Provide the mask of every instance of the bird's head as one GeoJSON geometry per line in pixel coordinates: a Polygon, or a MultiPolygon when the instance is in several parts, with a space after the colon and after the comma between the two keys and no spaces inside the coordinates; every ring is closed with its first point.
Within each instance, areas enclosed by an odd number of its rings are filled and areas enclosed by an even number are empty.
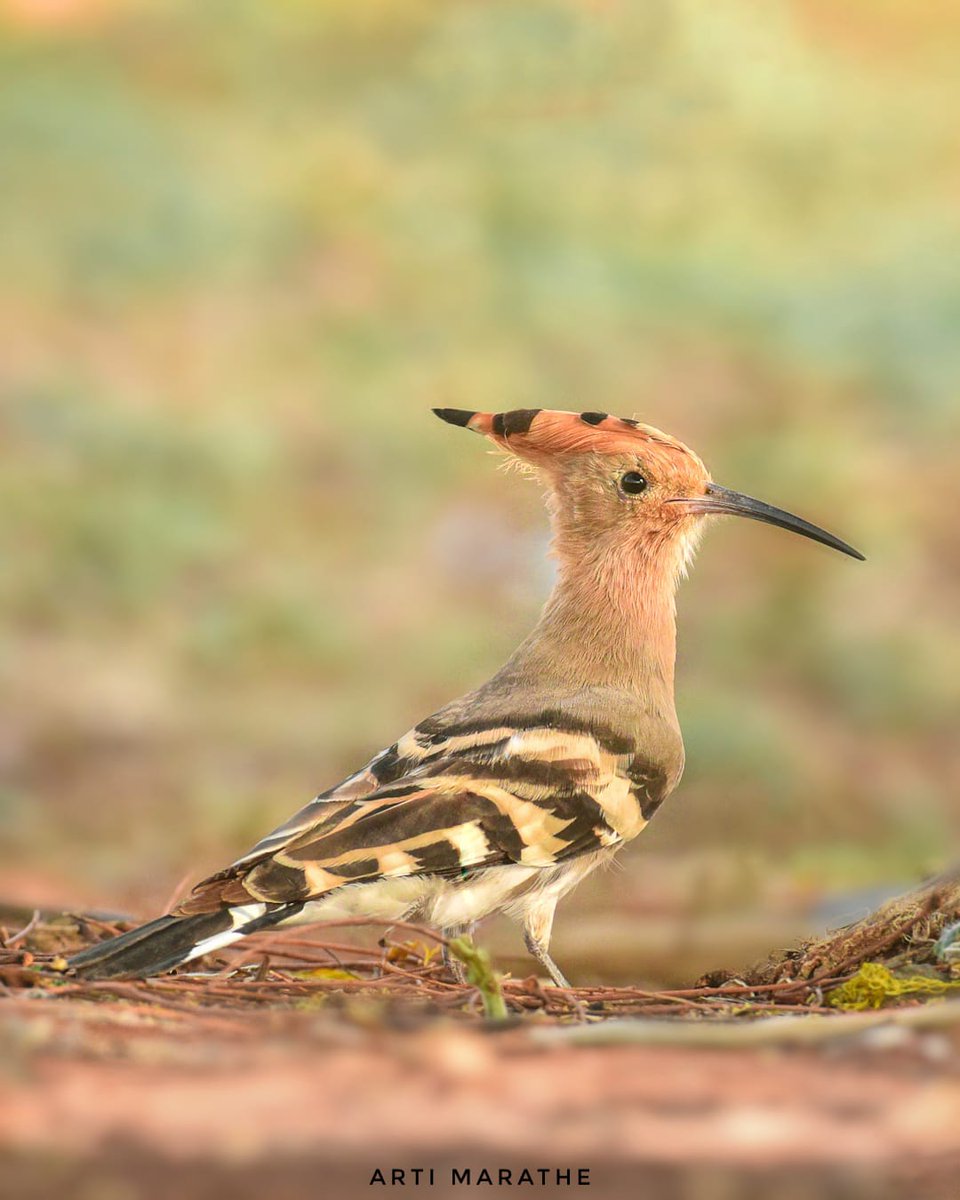
{"type": "Polygon", "coordinates": [[[545,478],[554,496],[555,517],[562,532],[585,548],[613,539],[619,544],[675,549],[681,565],[693,550],[705,517],[724,514],[741,515],[790,530],[861,560],[863,556],[839,538],[797,516],[714,483],[700,457],[678,440],[638,421],[597,412],[576,413],[533,409],[493,414],[452,409],[434,409],[439,418],[481,434],[545,478]]]}

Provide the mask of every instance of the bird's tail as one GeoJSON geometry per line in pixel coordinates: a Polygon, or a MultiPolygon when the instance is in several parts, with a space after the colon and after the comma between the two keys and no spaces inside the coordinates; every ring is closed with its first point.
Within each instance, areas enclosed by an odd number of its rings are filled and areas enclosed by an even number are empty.
{"type": "Polygon", "coordinates": [[[251,933],[277,924],[299,911],[300,905],[272,905],[252,903],[190,916],[167,915],[81,951],[68,960],[68,968],[84,979],[143,978],[164,973],[183,963],[230,944],[251,933]]]}

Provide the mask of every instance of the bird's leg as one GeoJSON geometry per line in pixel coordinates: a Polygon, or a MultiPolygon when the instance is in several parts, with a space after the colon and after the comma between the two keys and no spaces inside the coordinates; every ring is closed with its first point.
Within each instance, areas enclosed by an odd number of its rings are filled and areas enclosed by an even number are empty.
{"type": "Polygon", "coordinates": [[[526,947],[532,956],[534,956],[547,972],[556,986],[565,989],[570,988],[570,984],[550,955],[546,946],[535,938],[529,931],[525,931],[524,938],[526,947]]]}
{"type": "Polygon", "coordinates": [[[445,968],[450,972],[458,983],[464,984],[468,982],[465,964],[450,952],[448,942],[455,938],[463,936],[471,936],[478,922],[470,922],[444,928],[440,931],[446,940],[442,947],[442,957],[445,968]]]}
{"type": "Polygon", "coordinates": [[[524,921],[524,942],[529,953],[541,964],[557,987],[568,989],[571,986],[548,952],[556,901],[547,904],[542,904],[528,911],[524,921]]]}

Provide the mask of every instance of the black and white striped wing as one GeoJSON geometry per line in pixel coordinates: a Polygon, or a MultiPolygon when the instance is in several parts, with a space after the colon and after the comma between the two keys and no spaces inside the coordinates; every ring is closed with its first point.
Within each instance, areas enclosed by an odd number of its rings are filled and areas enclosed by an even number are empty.
{"type": "Polygon", "coordinates": [[[541,718],[541,723],[434,728],[426,721],[364,769],[368,776],[384,775],[376,788],[347,800],[337,789],[313,802],[231,868],[200,885],[180,911],[203,911],[214,905],[255,900],[271,903],[304,903],[347,883],[429,874],[462,878],[483,867],[512,863],[545,868],[580,854],[613,846],[636,835],[646,822],[648,777],[642,784],[631,746],[587,728],[560,727],[541,718]]]}

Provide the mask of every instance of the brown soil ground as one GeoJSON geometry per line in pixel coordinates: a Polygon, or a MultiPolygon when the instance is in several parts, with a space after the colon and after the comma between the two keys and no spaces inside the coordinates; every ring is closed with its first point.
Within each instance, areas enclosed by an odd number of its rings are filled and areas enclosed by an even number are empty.
{"type": "MultiPolygon", "coordinates": [[[[488,1034],[482,1027],[442,1022],[405,1030],[385,1028],[378,1013],[366,1018],[285,1013],[157,1014],[126,1002],[52,1001],[10,1000],[0,1017],[4,1067],[0,1081],[1,1195],[26,1199],[67,1194],[86,1200],[138,1197],[292,1197],[380,1194],[369,1185],[375,1168],[408,1170],[432,1165],[436,1184],[419,1190],[438,1197],[477,1189],[451,1186],[450,1167],[499,1168],[590,1168],[591,1196],[637,1195],[712,1200],[735,1196],[840,1197],[956,1197],[960,1191],[960,1033],[859,1039],[818,1050],[695,1049],[679,1047],[543,1047],[523,1028],[488,1034]]],[[[509,1190],[570,1191],[554,1182],[544,1189],[516,1187],[509,1190]]]]}
{"type": "Polygon", "coordinates": [[[307,978],[266,963],[230,975],[78,989],[35,967],[27,937],[8,949],[0,1011],[0,1196],[28,1200],[64,1195],[85,1200],[350,1197],[356,1195],[569,1194],[675,1200],[767,1199],[956,1200],[960,1193],[960,1023],[951,1000],[878,1015],[799,1016],[792,1024],[829,1031],[812,1042],[690,1045],[690,1029],[741,1030],[757,1023],[729,1019],[750,1005],[715,989],[693,1000],[661,992],[637,1011],[680,1011],[680,1016],[657,1020],[656,1044],[575,1044],[570,1040],[614,1029],[600,1011],[612,994],[635,1006],[628,990],[563,994],[530,981],[506,987],[512,1017],[497,1024],[478,1016],[477,990],[443,981],[441,967],[396,952],[364,979],[307,978]],[[434,1169],[433,1181],[414,1185],[413,1168],[434,1169]],[[471,1185],[453,1182],[452,1169],[473,1171],[471,1185]],[[579,1170],[589,1171],[590,1187],[576,1185],[579,1170]],[[524,1167],[536,1184],[519,1183],[524,1167]],[[372,1182],[379,1167],[388,1185],[372,1182]]]}

